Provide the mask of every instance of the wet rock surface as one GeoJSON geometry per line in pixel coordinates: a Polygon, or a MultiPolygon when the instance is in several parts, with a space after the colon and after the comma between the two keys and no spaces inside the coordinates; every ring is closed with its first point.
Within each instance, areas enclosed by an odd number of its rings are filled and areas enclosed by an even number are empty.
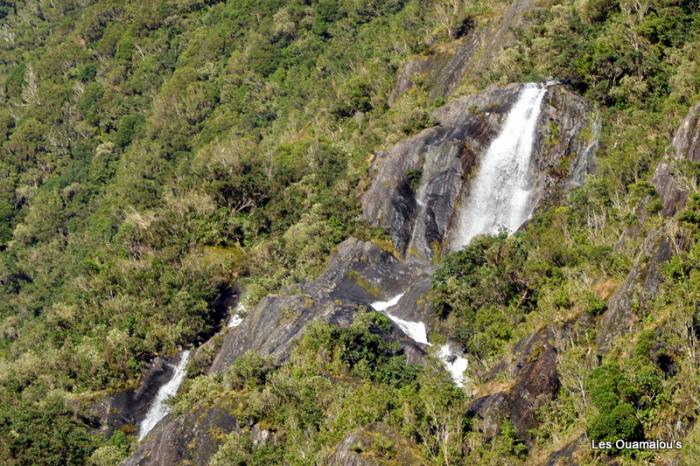
{"type": "Polygon", "coordinates": [[[100,431],[108,438],[114,431],[125,425],[137,426],[144,418],[160,387],[168,381],[173,376],[173,369],[171,365],[175,360],[174,358],[159,357],[155,359],[145,372],[138,387],[132,390],[125,390],[106,397],[96,402],[86,411],[98,419],[97,423],[100,427],[100,431]]]}
{"type": "Polygon", "coordinates": [[[237,428],[236,420],[230,415],[224,411],[216,408],[208,409],[196,409],[178,417],[171,415],[152,430],[139,446],[135,453],[122,463],[122,466],[145,466],[206,465],[222,443],[223,436],[237,428]]]}
{"type": "MultiPolygon", "coordinates": [[[[352,323],[354,313],[361,307],[371,309],[371,303],[392,293],[396,294],[402,291],[404,283],[411,281],[415,272],[399,262],[391,253],[382,250],[373,244],[350,238],[339,246],[326,271],[316,280],[303,286],[294,294],[283,294],[264,298],[249,314],[240,326],[228,330],[221,348],[209,372],[221,372],[237,358],[251,350],[263,355],[269,355],[278,362],[288,358],[293,344],[302,334],[307,325],[316,319],[342,326],[352,323]]],[[[419,360],[424,351],[409,340],[402,339],[402,343],[411,360],[419,360]]]]}
{"type": "Polygon", "coordinates": [[[513,383],[509,388],[476,398],[469,407],[467,415],[477,420],[477,429],[488,439],[495,437],[499,432],[503,422],[508,419],[512,422],[520,439],[529,444],[533,441],[529,431],[539,425],[537,410],[556,397],[560,385],[557,370],[557,352],[553,342],[553,334],[550,328],[546,327],[517,343],[514,349],[514,357],[512,361],[505,361],[490,376],[495,377],[498,373],[505,372],[513,383]]]}
{"type": "MultiPolygon", "coordinates": [[[[426,129],[414,137],[398,144],[386,154],[380,154],[375,163],[376,171],[372,185],[363,197],[363,216],[371,225],[381,227],[388,231],[397,250],[411,262],[429,262],[436,251],[444,248],[450,240],[449,235],[460,205],[469,194],[469,178],[479,157],[499,132],[504,120],[523,87],[519,83],[492,89],[478,95],[460,98],[436,110],[433,115],[440,123],[439,127],[426,129]],[[420,184],[414,180],[420,176],[420,184]]],[[[545,96],[538,126],[530,172],[534,188],[533,198],[535,207],[559,200],[567,188],[579,183],[583,176],[593,168],[592,156],[597,142],[597,117],[588,103],[561,85],[552,85],[545,96]]]]}
{"type": "MultiPolygon", "coordinates": [[[[221,346],[208,373],[224,372],[235,360],[247,352],[252,351],[281,363],[288,358],[294,344],[312,321],[319,320],[341,326],[350,325],[358,309],[371,309],[373,303],[398,301],[385,311],[401,319],[430,328],[433,314],[426,296],[431,287],[434,254],[448,248],[451,228],[464,197],[468,195],[470,177],[480,157],[499,133],[509,111],[518,98],[523,85],[512,84],[504,87],[494,87],[478,95],[460,98],[436,110],[434,116],[440,124],[399,143],[388,152],[377,156],[372,171],[373,183],[362,199],[363,217],[371,225],[384,228],[391,236],[393,247],[381,248],[374,243],[350,238],[339,245],[324,273],[315,280],[264,298],[250,311],[239,326],[226,329],[221,346]]],[[[546,132],[535,140],[531,168],[537,191],[537,204],[545,204],[563,192],[576,175],[582,156],[589,160],[592,135],[584,130],[593,127],[595,116],[586,102],[560,85],[548,86],[544,110],[537,126],[546,132]]],[[[529,439],[527,431],[537,423],[536,410],[555,395],[558,388],[555,351],[549,342],[550,333],[538,334],[530,341],[523,342],[517,351],[521,356],[508,368],[516,382],[510,389],[480,398],[473,403],[469,415],[481,417],[483,429],[496,432],[505,415],[512,418],[518,434],[525,440],[529,439]]],[[[196,438],[203,445],[207,445],[202,421],[192,412],[180,417],[168,417],[158,425],[127,464],[160,464],[162,458],[174,461],[189,457],[182,440],[171,448],[177,457],[167,457],[165,447],[175,435],[196,438]]],[[[360,432],[340,443],[330,464],[392,464],[375,461],[376,457],[353,450],[352,445],[365,442],[376,433],[360,432]]],[[[428,346],[411,339],[395,322],[391,334],[384,336],[398,341],[409,362],[424,363],[428,346]]],[[[406,456],[406,461],[395,464],[422,464],[406,456]]],[[[199,465],[202,458],[187,460],[199,465]]]]}

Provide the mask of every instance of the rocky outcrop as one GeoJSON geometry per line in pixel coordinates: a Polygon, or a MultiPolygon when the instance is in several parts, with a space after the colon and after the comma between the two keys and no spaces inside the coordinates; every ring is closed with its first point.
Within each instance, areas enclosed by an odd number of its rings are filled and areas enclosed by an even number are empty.
{"type": "MultiPolygon", "coordinates": [[[[371,309],[370,303],[399,293],[413,280],[416,272],[402,264],[389,252],[380,249],[372,243],[351,238],[339,245],[325,272],[316,280],[303,286],[295,293],[289,292],[264,298],[249,314],[240,326],[228,330],[221,348],[211,368],[211,372],[222,371],[236,359],[248,351],[270,356],[278,362],[288,358],[293,344],[302,334],[307,325],[316,319],[346,327],[352,322],[354,313],[361,307],[371,309]]],[[[423,350],[399,332],[397,336],[411,361],[417,362],[424,354],[423,350]]]]}
{"type": "MultiPolygon", "coordinates": [[[[440,124],[398,144],[387,153],[378,155],[372,169],[373,182],[362,201],[364,219],[370,224],[384,228],[390,234],[393,246],[382,248],[373,243],[350,238],[339,245],[323,274],[313,281],[265,298],[254,307],[239,326],[227,329],[209,373],[222,372],[249,350],[270,357],[279,364],[288,358],[293,346],[311,322],[319,320],[341,326],[349,326],[358,310],[371,308],[377,301],[397,303],[389,309],[396,323],[391,334],[383,336],[398,341],[409,362],[422,363],[428,347],[409,338],[400,328],[413,329],[404,322],[430,327],[432,320],[430,304],[425,297],[431,287],[434,253],[447,247],[452,223],[468,190],[470,176],[479,158],[498,134],[507,115],[522,89],[522,84],[494,87],[478,95],[457,99],[433,112],[440,124]]],[[[531,169],[537,188],[536,203],[546,204],[565,189],[585,156],[587,167],[592,135],[584,130],[595,126],[593,112],[585,102],[560,85],[551,85],[548,90],[538,126],[545,133],[536,138],[531,169]]],[[[536,424],[535,412],[543,401],[555,395],[558,382],[555,364],[556,353],[542,336],[541,340],[523,343],[522,357],[512,370],[517,383],[509,390],[482,398],[473,405],[473,415],[482,417],[487,423],[506,414],[513,419],[519,434],[526,439],[528,430],[536,424]]],[[[161,455],[157,441],[167,444],[172,434],[193,435],[202,429],[199,420],[170,417],[160,423],[131,461],[161,455]],[[193,426],[187,432],[182,422],[193,421],[193,426]]],[[[356,444],[372,445],[367,432],[359,432],[339,445],[331,464],[388,464],[366,462],[377,458],[350,448],[356,444]]],[[[400,464],[422,464],[408,458],[400,464]]]]}
{"type": "Polygon", "coordinates": [[[376,423],[349,434],[341,441],[332,455],[325,463],[329,466],[355,466],[406,465],[425,465],[429,464],[416,449],[403,439],[400,435],[384,424],[376,423]]]}
{"type": "Polygon", "coordinates": [[[218,450],[224,435],[238,428],[235,419],[224,411],[216,408],[209,409],[199,408],[178,417],[171,415],[153,429],[139,446],[135,453],[122,463],[122,466],[149,466],[206,465],[211,457],[218,450]]]}
{"type": "Polygon", "coordinates": [[[665,160],[659,164],[651,180],[661,200],[662,205],[661,214],[667,219],[661,227],[651,232],[646,238],[633,266],[622,284],[609,300],[608,309],[602,316],[598,325],[597,340],[598,353],[600,357],[610,351],[616,338],[629,333],[647,310],[649,305],[657,295],[663,282],[663,277],[660,272],[662,265],[678,252],[687,248],[686,239],[673,217],[685,205],[690,190],[683,173],[683,164],[689,162],[700,162],[700,127],[698,123],[700,116],[700,103],[692,108],[676,132],[665,160]]]}
{"type": "Polygon", "coordinates": [[[557,351],[553,344],[553,332],[546,327],[517,343],[513,351],[514,359],[500,365],[491,375],[492,378],[504,371],[514,383],[507,388],[476,398],[469,407],[467,415],[476,420],[476,427],[487,439],[491,439],[497,435],[505,419],[510,419],[520,439],[531,445],[532,437],[529,431],[539,425],[537,411],[556,397],[560,385],[557,370],[557,351]]]}
{"type": "Polygon", "coordinates": [[[114,431],[126,425],[138,426],[145,416],[160,387],[173,376],[173,358],[160,357],[155,359],[144,373],[137,388],[129,390],[124,390],[105,397],[95,402],[86,409],[87,414],[96,419],[95,424],[100,426],[100,431],[108,438],[114,431]]]}
{"type": "Polygon", "coordinates": [[[700,162],[700,103],[697,103],[689,112],[675,134],[672,142],[673,154],[676,159],[686,159],[693,162],[700,162]]]}
{"type": "Polygon", "coordinates": [[[480,25],[468,21],[468,31],[461,39],[428,55],[409,61],[398,71],[395,85],[390,97],[391,104],[419,80],[427,87],[431,98],[449,95],[463,80],[466,75],[475,77],[487,70],[500,51],[514,42],[516,32],[522,25],[526,14],[535,4],[535,0],[515,0],[497,21],[483,21],[480,25]]]}
{"type": "Polygon", "coordinates": [[[641,254],[621,285],[611,297],[608,303],[608,310],[601,316],[596,339],[597,351],[599,355],[606,354],[611,348],[616,338],[631,331],[634,325],[646,311],[649,304],[657,294],[663,281],[660,269],[663,264],[671,258],[682,244],[682,238],[671,238],[664,229],[654,232],[646,238],[641,254]]]}
{"type": "MultiPolygon", "coordinates": [[[[478,156],[484,153],[489,144],[499,132],[504,120],[523,87],[519,83],[491,89],[481,94],[458,99],[436,110],[433,115],[440,125],[423,131],[414,137],[398,144],[387,153],[379,154],[375,163],[376,171],[372,185],[363,197],[363,216],[370,224],[384,228],[390,233],[394,246],[408,260],[414,262],[429,262],[436,251],[444,249],[450,241],[449,234],[460,205],[469,194],[469,178],[478,156]]],[[[534,204],[538,206],[558,200],[566,189],[580,182],[583,175],[593,168],[592,156],[597,142],[597,117],[590,104],[561,85],[550,85],[546,93],[538,123],[538,130],[529,174],[534,183],[534,204]]]]}
{"type": "Polygon", "coordinates": [[[666,216],[672,216],[684,206],[689,193],[689,184],[684,177],[682,161],[700,162],[700,102],[690,110],[690,111],[676,131],[667,157],[657,168],[653,177],[652,182],[662,201],[662,214],[666,216]]]}

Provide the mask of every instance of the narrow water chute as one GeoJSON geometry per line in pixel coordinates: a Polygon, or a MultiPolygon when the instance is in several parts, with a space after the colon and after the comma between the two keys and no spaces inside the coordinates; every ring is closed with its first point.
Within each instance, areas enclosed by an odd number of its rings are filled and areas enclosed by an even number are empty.
{"type": "Polygon", "coordinates": [[[170,398],[176,394],[186,375],[186,369],[190,354],[190,350],[184,350],[177,365],[173,366],[174,371],[170,380],[162,386],[161,386],[146,415],[141,423],[139,433],[139,440],[143,439],[160,420],[167,415],[169,411],[169,407],[166,402],[170,398]]]}

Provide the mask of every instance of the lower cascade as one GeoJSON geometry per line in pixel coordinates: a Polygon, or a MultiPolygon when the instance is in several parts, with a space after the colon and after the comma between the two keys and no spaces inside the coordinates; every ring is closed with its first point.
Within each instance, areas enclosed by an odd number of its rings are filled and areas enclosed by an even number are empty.
{"type": "Polygon", "coordinates": [[[140,426],[138,438],[140,440],[144,438],[162,418],[167,415],[169,411],[169,407],[165,401],[176,394],[185,377],[187,364],[190,356],[190,350],[185,350],[181,355],[179,362],[173,367],[174,371],[172,378],[160,388],[140,426]]]}
{"type": "Polygon", "coordinates": [[[458,250],[464,247],[476,236],[482,234],[495,234],[504,228],[511,232],[520,227],[532,213],[529,168],[541,104],[547,91],[547,85],[527,83],[520,93],[518,99],[508,114],[501,132],[491,143],[480,163],[468,197],[468,201],[460,214],[456,233],[452,245],[452,250],[458,250]]]}
{"type": "MultiPolygon", "coordinates": [[[[428,342],[426,328],[423,322],[408,321],[400,318],[388,312],[388,309],[397,305],[404,293],[401,293],[386,301],[380,301],[372,303],[371,306],[377,311],[385,313],[404,333],[416,342],[429,346],[433,346],[428,342]]],[[[468,365],[468,361],[464,358],[453,353],[449,344],[444,344],[439,350],[436,355],[443,363],[450,374],[454,383],[459,387],[463,387],[464,383],[464,374],[468,365]]]]}

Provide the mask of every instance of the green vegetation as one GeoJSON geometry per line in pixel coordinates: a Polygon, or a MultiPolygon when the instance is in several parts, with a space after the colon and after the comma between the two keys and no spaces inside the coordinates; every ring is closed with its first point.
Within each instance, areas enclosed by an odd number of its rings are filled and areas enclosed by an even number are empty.
{"type": "MultiPolygon", "coordinates": [[[[108,392],[133,386],[144,367],[156,356],[202,343],[217,331],[224,316],[223,301],[234,283],[244,284],[250,301],[318,275],[336,244],[352,234],[392,249],[383,235],[358,224],[359,194],[367,182],[368,156],[433,123],[429,111],[444,100],[432,100],[420,81],[390,108],[388,102],[397,69],[410,56],[427,52],[502,14],[507,2],[400,0],[144,0],[27,0],[0,3],[0,462],[4,464],[118,464],[135,446],[127,428],[103,439],[79,412],[82,405],[108,392]]],[[[603,121],[596,173],[562,205],[539,212],[523,233],[482,238],[439,262],[431,298],[439,318],[437,332],[462,344],[470,356],[474,388],[490,391],[479,382],[522,338],[551,323],[568,330],[558,356],[561,385],[556,400],[540,413],[533,448],[526,448],[507,419],[493,439],[485,439],[464,416],[470,397],[455,387],[437,362],[426,367],[411,366],[387,336],[387,319],[375,313],[360,313],[348,329],[315,324],[298,345],[289,363],[280,367],[252,355],[240,359],[223,375],[189,379],[175,406],[178,411],[197,405],[223,405],[246,429],[227,435],[213,464],[321,464],[346,434],[379,422],[392,434],[376,434],[375,455],[395,462],[397,437],[418,458],[432,464],[519,464],[541,459],[584,433],[594,440],[676,438],[687,433],[687,445],[698,440],[698,339],[700,332],[700,196],[693,192],[675,227],[688,246],[661,267],[664,281],[650,304],[631,303],[640,322],[598,364],[595,321],[606,312],[610,296],[631,269],[648,233],[661,227],[660,204],[650,179],[683,115],[700,97],[700,9],[697,0],[565,0],[538,2],[514,46],[503,50],[485,74],[466,76],[462,93],[497,82],[558,78],[597,104],[603,121]],[[278,441],[257,445],[251,425],[274,431],[278,441]]],[[[629,453],[618,458],[625,464],[667,460],[666,453],[629,453]]],[[[689,162],[682,167],[687,187],[698,187],[700,167],[689,162]]],[[[418,190],[420,172],[405,173],[411,189],[418,190]]],[[[589,451],[582,463],[597,464],[601,454],[589,451]]],[[[683,450],[684,462],[696,465],[692,450],[683,450]]]]}

